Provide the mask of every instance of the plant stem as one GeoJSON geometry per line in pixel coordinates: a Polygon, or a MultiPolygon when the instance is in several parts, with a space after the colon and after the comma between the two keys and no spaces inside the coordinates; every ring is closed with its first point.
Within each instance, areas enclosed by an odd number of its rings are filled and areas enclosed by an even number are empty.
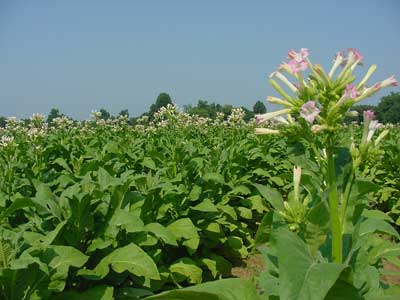
{"type": "MultiPolygon", "coordinates": [[[[343,227],[344,227],[346,214],[347,206],[350,195],[350,194],[355,178],[354,170],[352,170],[349,178],[346,184],[346,187],[342,198],[341,213],[341,221],[342,227],[343,227]]],[[[345,228],[343,228],[341,229],[343,230],[345,228]]]]}
{"type": "Polygon", "coordinates": [[[327,149],[328,169],[328,182],[329,196],[330,216],[332,236],[332,257],[334,262],[338,263],[342,263],[342,236],[341,223],[339,217],[339,202],[337,188],[336,183],[336,179],[334,159],[334,155],[331,151],[331,148],[327,149]]]}

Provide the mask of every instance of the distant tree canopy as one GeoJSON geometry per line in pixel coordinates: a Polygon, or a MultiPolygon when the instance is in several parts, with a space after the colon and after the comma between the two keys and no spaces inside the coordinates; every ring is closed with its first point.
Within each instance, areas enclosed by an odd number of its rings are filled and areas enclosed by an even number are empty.
{"type": "Polygon", "coordinates": [[[373,105],[355,105],[350,109],[359,113],[357,117],[347,117],[345,122],[350,122],[354,121],[361,122],[363,121],[363,112],[367,110],[371,110],[375,112],[377,120],[383,123],[400,123],[400,93],[392,93],[386,96],[382,97],[380,101],[377,106],[373,105]]]}
{"type": "Polygon", "coordinates": [[[99,111],[101,115],[100,118],[100,119],[107,120],[111,118],[111,115],[106,109],[102,108],[103,109],[99,109],[101,110],[99,111]]]}
{"type": "Polygon", "coordinates": [[[377,115],[379,120],[384,123],[400,123],[400,94],[399,92],[395,93],[392,92],[392,93],[386,96],[382,97],[376,109],[377,115]]]}
{"type": "Polygon", "coordinates": [[[267,110],[263,102],[259,101],[258,101],[254,104],[253,109],[253,113],[256,114],[263,114],[267,112],[267,110]]]}
{"type": "Polygon", "coordinates": [[[47,119],[47,123],[52,123],[52,121],[56,118],[61,117],[63,114],[60,113],[59,109],[56,108],[52,108],[49,113],[47,119]]]}
{"type": "Polygon", "coordinates": [[[6,124],[6,118],[2,116],[0,116],[0,128],[5,128],[6,124]]]}
{"type": "Polygon", "coordinates": [[[352,111],[356,111],[358,112],[358,116],[354,117],[346,117],[345,119],[345,123],[355,122],[353,121],[355,121],[359,123],[363,122],[363,112],[369,110],[376,112],[377,108],[377,106],[371,105],[356,105],[351,108],[352,111]]]}
{"type": "Polygon", "coordinates": [[[197,115],[203,117],[215,118],[217,113],[217,112],[221,112],[227,115],[231,113],[233,106],[231,105],[223,105],[217,104],[213,102],[212,103],[208,103],[208,101],[202,100],[198,100],[198,102],[196,106],[188,105],[184,106],[184,111],[189,114],[193,115],[197,115]]]}
{"type": "MultiPolygon", "coordinates": [[[[197,106],[187,105],[184,106],[184,111],[189,114],[193,115],[197,115],[201,117],[206,117],[214,119],[218,112],[223,112],[226,118],[232,112],[233,106],[229,104],[225,104],[223,105],[214,103],[214,102],[210,103],[204,100],[198,100],[197,106]]],[[[254,116],[253,112],[244,107],[241,107],[245,113],[244,120],[248,121],[254,116]]]]}
{"type": "Polygon", "coordinates": [[[128,109],[123,109],[125,110],[121,110],[118,115],[120,116],[124,116],[129,118],[129,113],[128,109]]]}
{"type": "Polygon", "coordinates": [[[163,107],[167,106],[168,104],[172,104],[172,101],[170,95],[166,93],[160,93],[157,98],[155,103],[150,106],[150,112],[149,110],[150,115],[152,115],[156,112],[159,111],[160,108],[163,107]]]}

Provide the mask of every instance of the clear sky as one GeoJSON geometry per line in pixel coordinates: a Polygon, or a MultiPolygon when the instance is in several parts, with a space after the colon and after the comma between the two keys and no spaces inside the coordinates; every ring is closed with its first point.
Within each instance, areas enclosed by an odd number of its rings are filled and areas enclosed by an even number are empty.
{"type": "MultiPolygon", "coordinates": [[[[289,49],[309,48],[312,61],[322,63],[327,69],[336,51],[351,47],[358,48],[365,58],[365,72],[369,64],[378,63],[378,69],[371,82],[383,79],[394,73],[400,80],[400,0],[391,0],[281,1],[209,0],[198,1],[182,0],[81,1],[75,0],[34,0],[30,1],[0,0],[0,115],[26,117],[35,112],[48,113],[52,106],[75,118],[87,118],[92,109],[105,108],[114,114],[127,107],[131,115],[138,115],[147,110],[160,92],[167,92],[178,105],[195,104],[198,99],[244,106],[251,108],[257,100],[264,100],[267,95],[277,95],[267,83],[267,76],[284,60],[289,49]]],[[[397,89],[393,88],[378,95],[368,103],[376,103],[381,96],[397,89]]]]}

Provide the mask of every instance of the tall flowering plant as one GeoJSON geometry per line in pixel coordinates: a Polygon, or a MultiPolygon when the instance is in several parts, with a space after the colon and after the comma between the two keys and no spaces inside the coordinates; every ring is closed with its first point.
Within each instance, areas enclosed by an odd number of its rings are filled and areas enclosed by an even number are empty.
{"type": "Polygon", "coordinates": [[[357,175],[372,149],[377,147],[388,131],[382,130],[372,111],[364,111],[364,131],[361,141],[343,140],[340,132],[345,116],[353,113],[351,107],[385,87],[398,85],[396,79],[392,76],[380,82],[367,86],[368,81],[376,69],[376,65],[371,66],[361,80],[357,82],[353,73],[356,67],[363,63],[363,56],[355,49],[338,52],[329,71],[311,61],[308,49],[303,48],[298,52],[290,49],[286,62],[270,75],[269,81],[280,97],[271,96],[266,99],[271,103],[282,105],[282,109],[255,117],[259,124],[278,118],[286,118],[277,128],[256,128],[256,134],[284,134],[293,142],[303,144],[303,155],[297,157],[293,181],[294,191],[284,197],[268,187],[256,185],[259,191],[273,207],[274,211],[266,215],[258,232],[256,242],[261,248],[267,261],[269,270],[262,280],[266,288],[265,293],[272,297],[278,296],[282,299],[329,299],[338,295],[340,289],[345,292],[347,299],[378,299],[383,293],[380,272],[383,261],[392,257],[393,252],[400,253],[400,249],[389,241],[380,238],[379,232],[399,239],[399,235],[388,222],[390,218],[380,211],[368,210],[368,194],[378,188],[357,175]],[[319,276],[324,283],[317,281],[319,276]],[[374,140],[377,130],[379,134],[374,140]]]}

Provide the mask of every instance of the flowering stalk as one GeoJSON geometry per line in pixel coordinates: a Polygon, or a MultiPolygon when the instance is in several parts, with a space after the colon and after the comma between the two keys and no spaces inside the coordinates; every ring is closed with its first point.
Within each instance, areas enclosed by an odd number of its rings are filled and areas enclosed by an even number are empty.
{"type": "MultiPolygon", "coordinates": [[[[298,86],[291,83],[280,73],[276,71],[271,75],[280,79],[295,95],[291,97],[271,78],[270,83],[283,98],[268,97],[269,102],[282,105],[286,108],[257,117],[263,122],[281,115],[287,115],[287,121],[279,130],[263,128],[256,129],[256,134],[280,134],[286,131],[292,134],[301,135],[302,139],[308,141],[318,163],[320,167],[323,180],[328,196],[332,242],[331,252],[333,261],[337,263],[343,263],[343,234],[345,233],[346,217],[349,199],[356,177],[356,170],[367,155],[370,147],[376,146],[389,131],[383,131],[373,143],[371,139],[380,125],[374,118],[372,111],[364,112],[364,130],[360,146],[353,142],[350,148],[350,152],[353,158],[353,164],[342,191],[338,190],[337,176],[335,166],[337,154],[337,132],[342,125],[344,117],[349,114],[353,115],[357,113],[350,110],[352,105],[374,94],[384,87],[397,85],[397,80],[392,76],[367,88],[365,86],[368,80],[376,69],[376,65],[372,65],[359,83],[354,85],[355,78],[353,72],[358,65],[362,64],[363,56],[355,49],[350,48],[346,51],[337,53],[332,67],[327,74],[320,64],[312,64],[308,57],[308,50],[303,48],[298,52],[290,50],[287,57],[289,61],[281,65],[279,69],[297,78],[298,86]],[[310,68],[310,74],[306,83],[303,78],[303,72],[310,68]],[[341,65],[343,67],[338,76],[333,78],[334,74],[341,65]]],[[[299,199],[299,181],[301,170],[294,168],[294,199],[299,199]]],[[[285,215],[286,220],[295,220],[298,225],[301,218],[295,218],[294,209],[287,202],[285,215]]]]}
{"type": "Polygon", "coordinates": [[[341,222],[339,216],[339,199],[337,191],[336,176],[334,158],[334,154],[331,147],[327,150],[328,168],[328,173],[327,171],[328,179],[329,200],[330,216],[332,235],[332,258],[334,262],[338,263],[342,263],[342,227],[341,222]]]}

